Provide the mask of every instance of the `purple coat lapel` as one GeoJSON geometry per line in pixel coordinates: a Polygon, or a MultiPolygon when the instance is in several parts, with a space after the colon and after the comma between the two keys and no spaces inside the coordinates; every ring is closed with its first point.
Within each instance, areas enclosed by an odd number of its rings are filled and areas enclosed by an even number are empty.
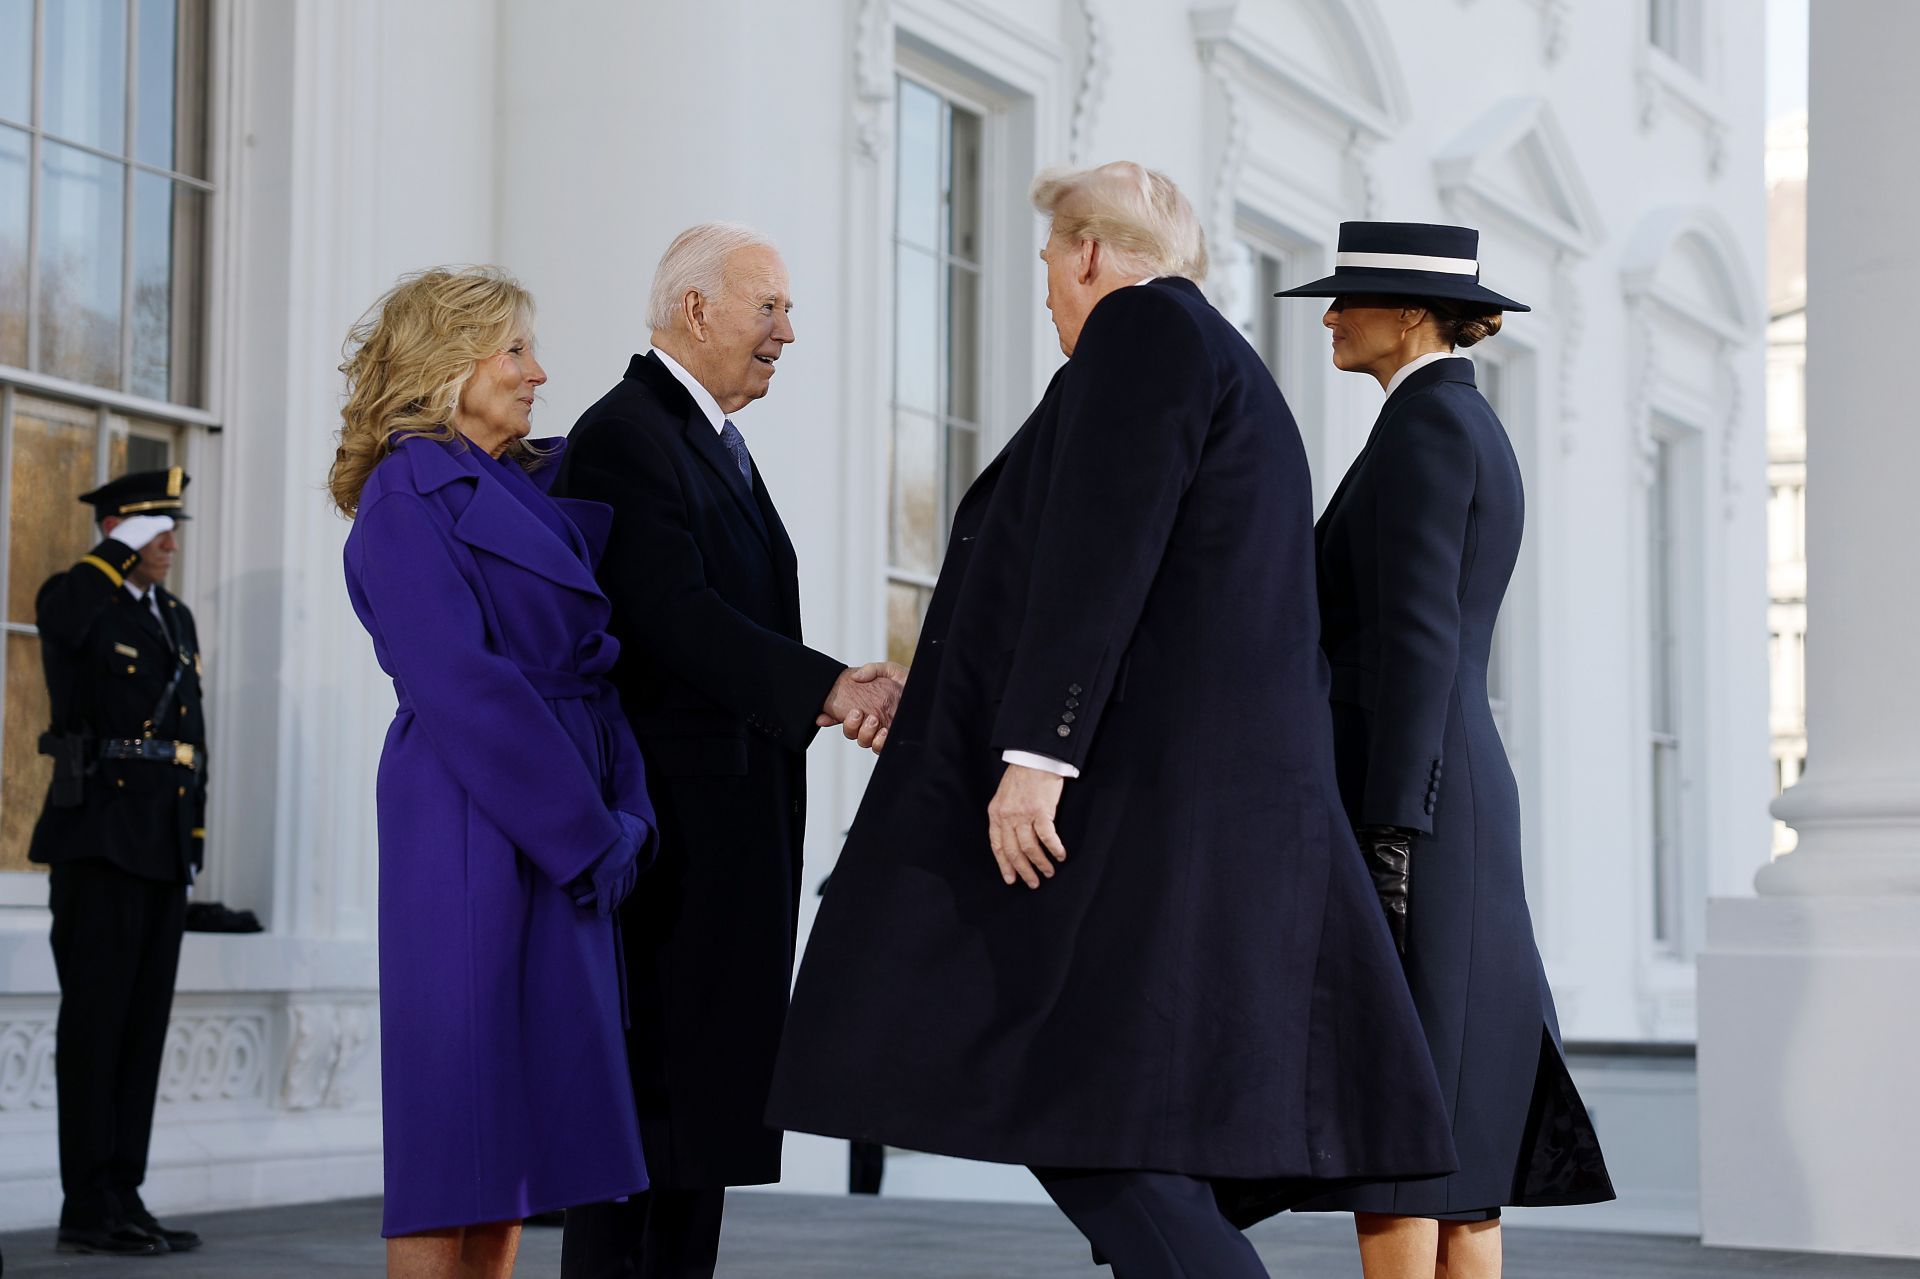
{"type": "MultiPolygon", "coordinates": [[[[471,449],[452,450],[435,441],[424,440],[410,444],[415,485],[423,495],[463,480],[473,485],[471,498],[454,519],[453,534],[470,547],[507,561],[565,587],[597,597],[602,594],[591,569],[604,549],[611,524],[611,510],[597,503],[561,501],[563,511],[581,531],[590,559],[585,559],[561,541],[494,476],[487,474],[471,449]],[[598,512],[581,508],[600,507],[598,512]]],[[[551,465],[535,473],[536,484],[544,490],[552,471],[551,465]]],[[[555,452],[550,442],[542,442],[550,456],[555,452]]]]}

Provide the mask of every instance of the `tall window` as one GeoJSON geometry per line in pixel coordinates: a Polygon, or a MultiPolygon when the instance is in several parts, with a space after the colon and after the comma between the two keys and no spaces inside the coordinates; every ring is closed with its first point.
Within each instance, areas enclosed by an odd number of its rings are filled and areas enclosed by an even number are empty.
{"type": "Polygon", "coordinates": [[[979,469],[982,392],[982,113],[904,74],[898,78],[894,254],[895,277],[893,411],[889,481],[887,629],[889,657],[909,663],[942,556],[955,507],[979,469]]]}
{"type": "Polygon", "coordinates": [[[1678,628],[1675,446],[1664,439],[1657,444],[1652,481],[1648,494],[1647,577],[1650,805],[1652,866],[1652,918],[1655,943],[1664,951],[1679,952],[1682,940],[1683,833],[1680,633],[1678,628]]]}
{"type": "MultiPolygon", "coordinates": [[[[5,599],[0,666],[5,718],[0,734],[0,871],[24,870],[27,841],[44,796],[51,765],[36,750],[50,717],[34,621],[36,592],[46,577],[71,565],[98,537],[76,495],[124,471],[165,467],[180,459],[187,429],[208,426],[204,362],[209,175],[206,119],[209,31],[207,0],[0,0],[0,538],[0,593],[5,599]]],[[[0,882],[0,903],[13,898],[0,882]]]]}
{"type": "MultiPolygon", "coordinates": [[[[1229,251],[1228,269],[1234,321],[1275,378],[1285,389],[1287,342],[1291,335],[1286,309],[1288,302],[1272,295],[1286,286],[1290,275],[1288,255],[1269,242],[1244,235],[1229,251]]],[[[1313,304],[1294,302],[1296,308],[1313,304]]]]}
{"type": "Polygon", "coordinates": [[[1648,0],[1648,39],[1650,44],[1696,76],[1705,73],[1704,31],[1704,16],[1702,0],[1648,0]]]}

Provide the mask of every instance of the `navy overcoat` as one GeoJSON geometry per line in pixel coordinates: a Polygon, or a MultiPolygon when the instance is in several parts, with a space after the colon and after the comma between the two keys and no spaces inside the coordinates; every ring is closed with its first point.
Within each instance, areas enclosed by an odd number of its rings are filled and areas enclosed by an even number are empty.
{"type": "Polygon", "coordinates": [[[709,419],[655,354],[634,357],[621,381],[583,414],[571,433],[555,491],[607,503],[614,509],[609,553],[599,570],[623,653],[612,674],[647,763],[663,833],[659,860],[624,909],[634,1022],[629,1051],[649,1167],[657,1188],[700,1188],[779,1180],[782,1134],[763,1122],[767,1089],[787,1007],[796,935],[806,803],[805,750],[816,734],[814,719],[845,665],[803,644],[796,554],[758,470],[745,482],[709,419]]]}
{"type": "Polygon", "coordinates": [[[1507,434],[1476,386],[1471,360],[1451,357],[1414,371],[1386,402],[1368,442],[1326,508],[1316,530],[1324,649],[1332,665],[1335,738],[1341,791],[1352,823],[1418,830],[1411,857],[1406,973],[1450,1110],[1461,1169],[1443,1180],[1349,1190],[1318,1206],[1407,1215],[1473,1214],[1503,1206],[1583,1203],[1614,1197],[1592,1126],[1562,1059],[1553,1002],[1536,946],[1522,880],[1520,812],[1516,784],[1488,703],[1488,662],[1497,615],[1522,543],[1523,499],[1520,471],[1507,434]]]}
{"type": "Polygon", "coordinates": [[[591,502],[554,502],[528,475],[465,444],[414,438],[400,443],[369,477],[344,553],[349,596],[399,697],[380,762],[378,786],[380,985],[386,1188],[383,1234],[501,1221],[635,1193],[648,1187],[627,1069],[615,924],[575,905],[563,887],[617,841],[616,809],[653,822],[642,762],[605,675],[618,651],[591,567],[607,534],[607,509],[591,502]]]}
{"type": "Polygon", "coordinates": [[[1308,468],[1297,429],[1271,377],[1239,333],[1184,279],[1117,290],[1100,302],[1036,411],[962,500],[898,715],[833,876],[801,967],[769,1116],[790,1128],[1004,1163],[1177,1171],[1231,1182],[1227,1208],[1244,1222],[1340,1178],[1436,1174],[1454,1166],[1443,1106],[1386,928],[1337,795],[1313,578],[1308,468]],[[986,812],[1009,748],[1054,756],[1083,770],[1066,785],[1056,823],[1069,856],[1037,891],[1003,884],[989,849],[986,812]]]}

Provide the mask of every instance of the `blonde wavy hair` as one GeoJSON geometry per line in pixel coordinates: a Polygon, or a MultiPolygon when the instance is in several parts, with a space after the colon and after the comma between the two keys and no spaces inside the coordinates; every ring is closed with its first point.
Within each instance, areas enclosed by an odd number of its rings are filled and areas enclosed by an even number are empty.
{"type": "Polygon", "coordinates": [[[1052,235],[1068,245],[1084,240],[1096,241],[1128,267],[1161,276],[1183,277],[1199,283],[1204,281],[1209,265],[1203,230],[1187,198],[1166,175],[1133,162],[1118,161],[1085,170],[1049,169],[1036,176],[1029,193],[1034,209],[1052,219],[1052,235]]]}
{"type": "MultiPolygon", "coordinates": [[[[352,519],[369,474],[402,441],[415,435],[448,442],[459,435],[452,421],[463,390],[479,363],[507,348],[517,333],[531,337],[534,299],[512,276],[494,266],[430,268],[401,278],[349,331],[340,370],[347,378],[348,392],[327,489],[340,514],[352,519]]],[[[530,471],[542,462],[542,453],[517,439],[503,453],[530,471]]]]}

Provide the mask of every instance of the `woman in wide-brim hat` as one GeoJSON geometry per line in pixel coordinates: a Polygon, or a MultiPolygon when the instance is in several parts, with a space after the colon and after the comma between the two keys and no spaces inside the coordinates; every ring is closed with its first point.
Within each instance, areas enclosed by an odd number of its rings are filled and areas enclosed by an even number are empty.
{"type": "Polygon", "coordinates": [[[1614,1196],[1594,1131],[1562,1058],[1556,1017],[1524,897],[1518,792],[1488,702],[1487,671],[1496,618],[1521,545],[1523,502],[1521,471],[1501,422],[1476,387],[1473,363],[1454,352],[1499,332],[1504,312],[1529,309],[1479,284],[1475,230],[1407,222],[1343,224],[1334,275],[1277,295],[1332,298],[1325,317],[1336,367],[1375,376],[1388,395],[1371,435],[1316,525],[1323,648],[1332,666],[1336,760],[1342,797],[1391,924],[1448,1104],[1461,1168],[1443,1179],[1362,1186],[1313,1202],[1312,1209],[1354,1211],[1367,1279],[1468,1279],[1500,1273],[1499,1211],[1506,1206],[1597,1202],[1614,1196]]]}

